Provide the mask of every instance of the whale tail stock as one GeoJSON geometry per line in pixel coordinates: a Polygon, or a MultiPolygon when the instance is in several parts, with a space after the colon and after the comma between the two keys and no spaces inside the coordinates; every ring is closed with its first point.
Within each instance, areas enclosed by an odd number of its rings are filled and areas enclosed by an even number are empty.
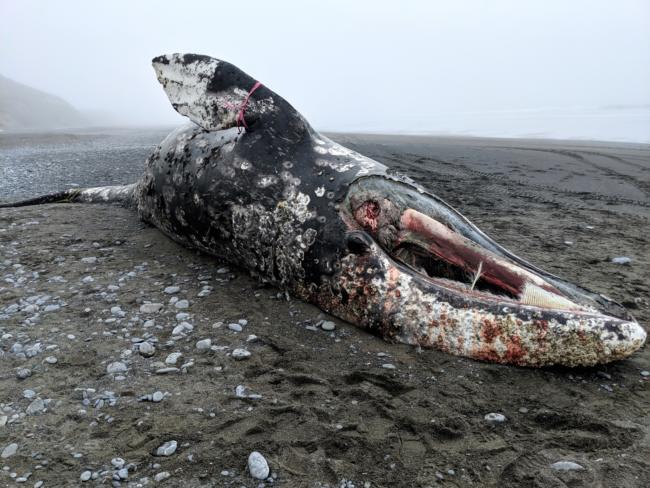
{"type": "Polygon", "coordinates": [[[83,189],[71,189],[14,202],[0,203],[0,208],[10,208],[55,203],[116,203],[125,206],[131,206],[134,201],[134,190],[137,184],[85,188],[83,189]]]}

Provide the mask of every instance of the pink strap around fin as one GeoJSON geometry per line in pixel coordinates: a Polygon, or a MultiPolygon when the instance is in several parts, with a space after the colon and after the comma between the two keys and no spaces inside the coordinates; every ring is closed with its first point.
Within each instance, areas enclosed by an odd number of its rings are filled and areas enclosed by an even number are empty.
{"type": "Polygon", "coordinates": [[[240,134],[242,130],[242,126],[247,129],[249,129],[245,121],[245,111],[249,102],[250,97],[258,88],[263,85],[257,80],[240,106],[236,119],[237,126],[240,134]]]}

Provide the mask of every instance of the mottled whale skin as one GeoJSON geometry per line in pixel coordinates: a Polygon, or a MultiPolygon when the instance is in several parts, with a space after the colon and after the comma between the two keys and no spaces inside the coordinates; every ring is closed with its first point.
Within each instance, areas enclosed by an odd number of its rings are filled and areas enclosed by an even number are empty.
{"type": "Polygon", "coordinates": [[[135,206],[141,218],[184,246],[198,249],[246,269],[254,275],[334,315],[391,340],[438,349],[456,355],[501,363],[530,366],[562,365],[585,366],[625,358],[643,345],[647,333],[621,306],[603,296],[584,289],[538,269],[497,244],[451,206],[404,176],[317,133],[289,103],[230,63],[198,54],[171,54],[153,59],[155,72],[174,108],[193,122],[172,132],[148,158],[143,178],[132,185],[60,193],[46,201],[121,201],[135,206]]]}

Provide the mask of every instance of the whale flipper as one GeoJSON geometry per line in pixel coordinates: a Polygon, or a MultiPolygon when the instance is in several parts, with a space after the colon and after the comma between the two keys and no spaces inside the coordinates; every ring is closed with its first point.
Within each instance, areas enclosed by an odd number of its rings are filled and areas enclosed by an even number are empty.
{"type": "Polygon", "coordinates": [[[136,184],[123,185],[83,188],[85,189],[76,188],[45,195],[38,196],[33,198],[15,202],[5,203],[0,203],[0,208],[10,208],[37,205],[52,203],[115,203],[129,207],[133,204],[134,192],[136,184]]]}

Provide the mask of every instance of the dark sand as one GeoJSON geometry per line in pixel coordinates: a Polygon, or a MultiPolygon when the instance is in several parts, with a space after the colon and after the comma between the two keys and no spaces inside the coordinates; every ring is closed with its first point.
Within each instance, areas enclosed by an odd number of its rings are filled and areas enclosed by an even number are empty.
{"type": "MultiPolygon", "coordinates": [[[[293,487],[362,486],[641,487],[650,486],[650,380],[640,372],[650,370],[648,346],[626,361],[590,369],[527,369],[493,365],[387,343],[339,320],[334,334],[311,329],[321,311],[299,301],[278,299],[277,290],[259,285],[238,268],[220,274],[215,260],[182,248],[140,222],[132,211],[110,206],[52,205],[0,211],[0,412],[9,422],[0,428],[0,452],[8,443],[18,443],[18,453],[0,461],[0,485],[14,486],[9,475],[32,473],[25,486],[44,480],[46,486],[77,486],[83,470],[101,473],[95,483],[111,486],[111,458],[118,456],[135,465],[123,485],[134,485],[164,470],[171,474],[163,486],[257,486],[244,469],[251,450],[263,452],[277,476],[274,486],[293,487]],[[190,299],[192,334],[170,343],[177,312],[162,289],[176,283],[179,297],[190,299]],[[175,351],[184,353],[178,364],[194,361],[185,373],[155,374],[156,364],[175,351]],[[33,324],[27,324],[24,298],[49,294],[33,324]],[[45,412],[21,417],[32,401],[23,397],[24,389],[34,390],[37,398],[51,400],[45,412]],[[165,303],[153,327],[144,327],[143,300],[165,303]],[[156,355],[147,359],[134,352],[133,339],[156,338],[156,355]],[[24,360],[10,350],[15,344],[57,346],[24,360]],[[107,364],[121,359],[129,368],[120,382],[105,372],[107,364]],[[171,457],[153,457],[156,447],[174,438],[179,448],[171,457]],[[578,462],[585,470],[562,472],[549,468],[556,461],[578,462]],[[171,393],[161,403],[139,402],[138,397],[158,390],[171,393]],[[225,349],[200,353],[194,344],[205,337],[225,349]],[[237,362],[228,355],[234,347],[247,347],[253,356],[237,362]],[[490,411],[506,415],[506,423],[492,427],[483,418],[490,411]],[[258,400],[236,398],[237,384],[263,396],[258,400]],[[244,317],[249,323],[240,334],[224,325],[244,317]],[[17,380],[17,368],[32,369],[30,378],[17,380]],[[78,388],[93,388],[87,407],[78,388]],[[196,296],[205,283],[214,288],[207,297],[196,296]],[[115,305],[127,313],[123,318],[110,314],[115,305]],[[44,312],[46,303],[63,305],[58,310],[44,312]],[[23,310],[6,312],[13,303],[22,303],[23,310]],[[82,257],[98,257],[95,263],[82,263],[82,257]],[[55,365],[44,361],[50,355],[59,359],[55,365]],[[259,340],[246,343],[249,333],[259,340]]],[[[646,145],[451,138],[333,135],[340,142],[403,171],[442,196],[508,248],[548,270],[623,302],[647,328],[650,323],[650,147],[646,145]],[[629,267],[610,263],[614,255],[632,257],[629,267]]],[[[153,131],[144,134],[0,135],[0,200],[9,200],[66,187],[131,182],[138,176],[144,155],[164,133],[153,131]]]]}

